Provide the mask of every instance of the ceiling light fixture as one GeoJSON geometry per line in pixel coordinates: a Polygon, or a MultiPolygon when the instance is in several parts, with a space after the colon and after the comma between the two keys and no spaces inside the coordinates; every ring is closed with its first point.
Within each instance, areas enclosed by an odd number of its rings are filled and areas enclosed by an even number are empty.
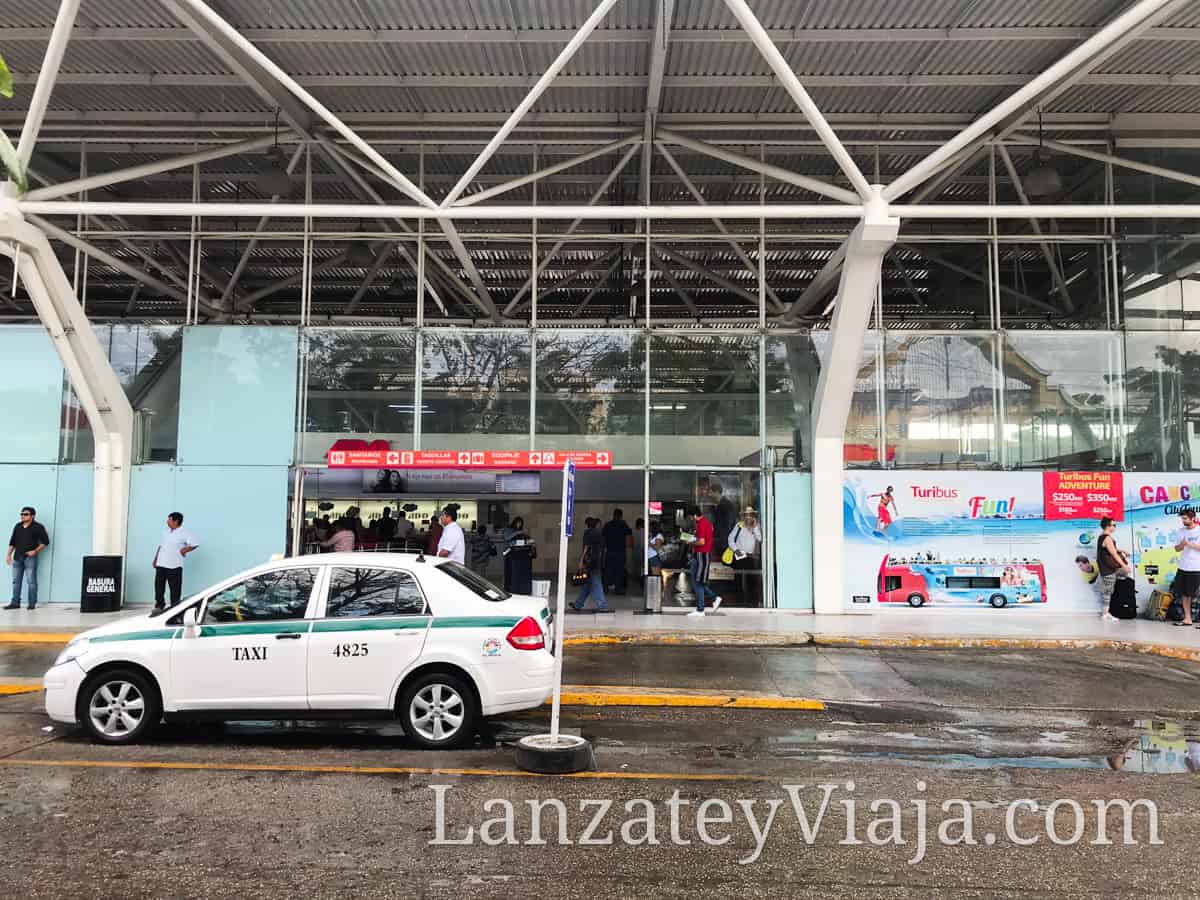
{"type": "Polygon", "coordinates": [[[282,148],[278,145],[279,119],[279,111],[276,109],[275,126],[275,141],[273,146],[267,150],[254,179],[254,184],[259,193],[268,196],[286,197],[291,195],[293,188],[292,176],[288,171],[288,164],[282,148]]]}
{"type": "Polygon", "coordinates": [[[1039,144],[1034,153],[1035,167],[1023,178],[1023,183],[1026,194],[1031,197],[1040,198],[1052,196],[1062,192],[1062,179],[1058,172],[1049,161],[1050,157],[1044,146],[1042,111],[1039,108],[1039,144]]]}

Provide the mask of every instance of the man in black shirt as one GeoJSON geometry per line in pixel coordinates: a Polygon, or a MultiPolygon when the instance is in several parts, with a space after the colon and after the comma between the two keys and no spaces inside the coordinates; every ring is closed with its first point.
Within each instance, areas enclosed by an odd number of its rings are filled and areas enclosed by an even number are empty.
{"type": "Polygon", "coordinates": [[[36,521],[34,508],[26,506],[21,510],[19,523],[14,527],[8,549],[6,562],[13,567],[13,599],[5,609],[19,609],[23,579],[28,578],[28,609],[35,609],[37,602],[37,557],[49,544],[49,537],[44,527],[36,521]]]}
{"type": "Polygon", "coordinates": [[[627,547],[632,531],[623,519],[623,511],[619,508],[614,510],[612,519],[602,528],[602,537],[605,550],[603,568],[603,581],[606,589],[611,588],[614,594],[625,595],[627,585],[627,547]]]}

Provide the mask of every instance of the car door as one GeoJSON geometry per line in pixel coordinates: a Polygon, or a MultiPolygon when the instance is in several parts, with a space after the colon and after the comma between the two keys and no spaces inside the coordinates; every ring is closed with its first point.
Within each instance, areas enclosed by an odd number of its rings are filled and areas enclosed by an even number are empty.
{"type": "Polygon", "coordinates": [[[307,656],[310,621],[306,617],[321,570],[318,566],[282,567],[251,576],[213,592],[202,605],[199,633],[190,637],[183,628],[171,642],[172,704],[174,709],[267,710],[307,708],[307,656]]]}
{"type": "Polygon", "coordinates": [[[313,626],[309,647],[308,676],[310,706],[314,709],[388,709],[400,677],[421,654],[430,621],[426,600],[415,577],[406,570],[376,566],[350,567],[330,567],[326,599],[313,626]]]}

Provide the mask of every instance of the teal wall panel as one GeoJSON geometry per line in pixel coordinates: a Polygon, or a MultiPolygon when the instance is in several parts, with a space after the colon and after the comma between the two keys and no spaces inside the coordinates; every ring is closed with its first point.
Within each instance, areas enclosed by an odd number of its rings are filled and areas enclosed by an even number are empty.
{"type": "MultiPolygon", "coordinates": [[[[163,464],[147,464],[133,467],[131,478],[125,585],[125,605],[153,603],[153,574],[152,563],[160,535],[164,529],[167,514],[175,510],[175,497],[176,467],[163,464]]],[[[185,578],[185,591],[196,584],[189,585],[185,578]]]]}
{"type": "Polygon", "coordinates": [[[0,460],[6,463],[57,463],[59,459],[60,429],[63,394],[63,369],[50,337],[42,326],[24,326],[6,325],[0,328],[0,358],[4,363],[4,377],[0,384],[0,460]]]}
{"type": "Polygon", "coordinates": [[[198,542],[198,549],[188,557],[184,570],[184,594],[191,594],[239,571],[269,561],[272,555],[285,551],[288,493],[288,468],[284,466],[187,466],[148,465],[136,467],[133,472],[128,550],[126,604],[140,604],[153,602],[153,558],[169,512],[179,511],[198,542]]]}
{"type": "MultiPolygon", "coordinates": [[[[18,521],[21,507],[28,505],[37,509],[37,518],[46,528],[50,537],[50,546],[39,558],[38,574],[39,580],[39,604],[58,599],[71,599],[67,597],[56,596],[52,578],[57,546],[57,523],[55,510],[58,490],[57,465],[21,465],[0,465],[0,527],[3,531],[4,548],[7,553],[8,541],[13,527],[18,521]]],[[[6,567],[0,589],[5,605],[11,597],[11,568],[6,567]]],[[[78,601],[78,584],[73,598],[78,601]]]]}
{"type": "Polygon", "coordinates": [[[781,609],[813,610],[812,523],[812,475],[804,472],[779,472],[774,475],[774,494],[776,593],[777,607],[781,609]]]}
{"type": "Polygon", "coordinates": [[[179,416],[179,446],[177,459],[181,465],[289,465],[293,458],[297,393],[299,329],[291,327],[197,326],[188,328],[184,333],[179,416]]]}
{"type": "Polygon", "coordinates": [[[48,598],[56,602],[79,603],[82,571],[82,558],[92,552],[93,527],[92,523],[93,505],[94,468],[89,464],[57,466],[57,501],[54,513],[54,530],[51,537],[53,554],[51,579],[52,595],[48,598]]]}

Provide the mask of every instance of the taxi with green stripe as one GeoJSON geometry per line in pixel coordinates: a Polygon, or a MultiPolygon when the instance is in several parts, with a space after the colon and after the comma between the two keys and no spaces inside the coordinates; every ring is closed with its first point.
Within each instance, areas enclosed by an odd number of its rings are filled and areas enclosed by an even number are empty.
{"type": "Polygon", "coordinates": [[[160,613],[137,613],[76,636],[64,649],[44,678],[46,711],[56,721],[81,725],[98,742],[121,744],[145,739],[161,720],[326,719],[398,718],[412,743],[427,748],[454,747],[470,740],[484,717],[536,707],[551,695],[554,675],[554,619],[545,599],[510,594],[458,563],[421,555],[348,553],[297,557],[266,564],[230,577],[160,613]]]}

